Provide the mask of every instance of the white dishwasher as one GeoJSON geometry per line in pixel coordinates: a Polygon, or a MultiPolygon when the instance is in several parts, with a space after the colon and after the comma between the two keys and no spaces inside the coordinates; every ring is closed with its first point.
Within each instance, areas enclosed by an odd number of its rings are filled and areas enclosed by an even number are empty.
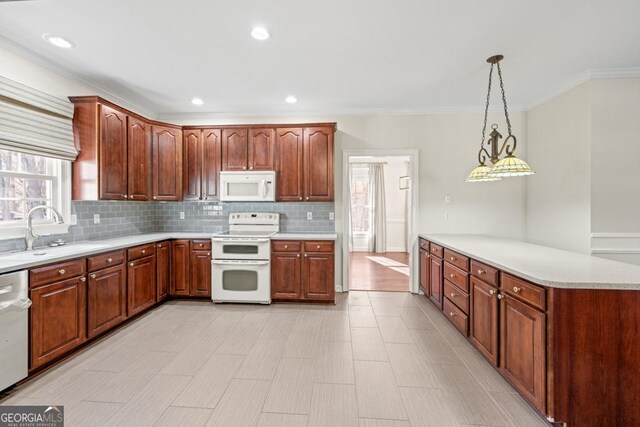
{"type": "Polygon", "coordinates": [[[0,275],[0,390],[7,388],[28,376],[28,310],[31,305],[31,301],[28,297],[28,279],[27,270],[0,275]]]}

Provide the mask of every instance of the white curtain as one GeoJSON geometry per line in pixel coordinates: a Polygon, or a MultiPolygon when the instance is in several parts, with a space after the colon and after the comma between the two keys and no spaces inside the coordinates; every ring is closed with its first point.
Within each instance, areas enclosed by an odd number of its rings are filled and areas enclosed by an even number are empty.
{"type": "Polygon", "coordinates": [[[385,197],[384,174],[384,165],[380,163],[371,163],[369,167],[370,195],[371,201],[371,219],[368,243],[368,251],[371,252],[381,253],[386,252],[386,208],[385,197]]]}

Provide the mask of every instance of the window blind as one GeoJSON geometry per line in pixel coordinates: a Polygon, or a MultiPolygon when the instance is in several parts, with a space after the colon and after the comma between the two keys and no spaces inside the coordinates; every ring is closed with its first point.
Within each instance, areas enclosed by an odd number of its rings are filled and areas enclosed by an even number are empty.
{"type": "Polygon", "coordinates": [[[73,104],[67,100],[44,93],[4,77],[0,76],[0,148],[32,154],[73,161],[78,154],[74,144],[72,119],[73,119],[73,104]]]}

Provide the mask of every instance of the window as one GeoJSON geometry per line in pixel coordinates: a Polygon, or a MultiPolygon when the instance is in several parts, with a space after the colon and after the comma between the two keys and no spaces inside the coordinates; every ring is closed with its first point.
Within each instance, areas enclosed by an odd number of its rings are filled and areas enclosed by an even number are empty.
{"type": "MultiPolygon", "coordinates": [[[[67,222],[70,210],[69,162],[41,156],[0,149],[0,234],[5,236],[17,232],[25,227],[28,212],[33,208],[40,205],[53,206],[61,212],[67,222]]],[[[33,219],[35,224],[50,224],[54,223],[51,211],[40,210],[34,213],[33,219]]],[[[65,233],[66,227],[62,231],[59,226],[56,231],[65,233]]]]}
{"type": "Polygon", "coordinates": [[[353,233],[369,233],[371,213],[370,196],[369,173],[368,168],[359,168],[355,167],[352,169],[351,190],[351,221],[353,233]]]}

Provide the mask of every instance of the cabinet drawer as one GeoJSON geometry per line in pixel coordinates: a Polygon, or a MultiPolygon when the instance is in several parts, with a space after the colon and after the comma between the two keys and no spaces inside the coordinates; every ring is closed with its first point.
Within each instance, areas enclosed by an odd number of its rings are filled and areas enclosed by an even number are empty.
{"type": "Polygon", "coordinates": [[[469,292],[469,286],[468,273],[458,268],[446,261],[444,263],[444,278],[448,280],[462,290],[467,293],[469,292]]]}
{"type": "Polygon", "coordinates": [[[430,246],[429,251],[431,254],[440,258],[443,258],[443,248],[433,243],[430,243],[430,246]]]}
{"type": "Polygon", "coordinates": [[[30,287],[32,288],[51,283],[60,281],[85,274],[85,260],[83,259],[74,260],[36,268],[30,270],[30,287]]]}
{"type": "Polygon", "coordinates": [[[467,336],[468,334],[468,316],[457,307],[446,297],[444,299],[443,312],[460,332],[467,336]]]}
{"type": "Polygon", "coordinates": [[[421,239],[420,240],[420,248],[425,250],[428,251],[429,249],[429,242],[427,240],[421,239]]]}
{"type": "Polygon", "coordinates": [[[127,250],[127,256],[129,261],[135,260],[137,259],[155,254],[155,243],[150,243],[152,244],[143,245],[131,248],[127,250]]]}
{"type": "Polygon", "coordinates": [[[465,292],[462,291],[456,286],[447,280],[444,280],[444,295],[459,308],[463,312],[468,315],[469,313],[469,295],[465,292]]]}
{"type": "Polygon", "coordinates": [[[302,248],[302,242],[298,241],[272,241],[272,250],[275,252],[301,252],[302,248]]]}
{"type": "Polygon", "coordinates": [[[469,258],[465,256],[445,248],[444,251],[444,259],[448,262],[456,266],[465,271],[469,271],[469,258]]]}
{"type": "Polygon", "coordinates": [[[471,274],[476,277],[480,279],[486,283],[497,287],[499,282],[499,271],[496,269],[485,264],[479,262],[475,260],[471,260],[471,274]]]}
{"type": "Polygon", "coordinates": [[[93,272],[104,268],[113,266],[121,264],[124,260],[124,250],[120,250],[90,257],[87,259],[88,267],[88,272],[93,272]]]}
{"type": "Polygon", "coordinates": [[[210,251],[211,249],[211,240],[193,240],[191,244],[191,249],[195,251],[201,251],[199,250],[206,251],[210,251]]]}
{"type": "Polygon", "coordinates": [[[304,243],[304,252],[334,252],[334,243],[331,241],[308,241],[304,243]]]}
{"type": "Polygon", "coordinates": [[[502,272],[502,289],[508,294],[519,300],[532,305],[540,309],[545,310],[546,304],[546,297],[544,288],[525,281],[523,280],[502,272]]]}

